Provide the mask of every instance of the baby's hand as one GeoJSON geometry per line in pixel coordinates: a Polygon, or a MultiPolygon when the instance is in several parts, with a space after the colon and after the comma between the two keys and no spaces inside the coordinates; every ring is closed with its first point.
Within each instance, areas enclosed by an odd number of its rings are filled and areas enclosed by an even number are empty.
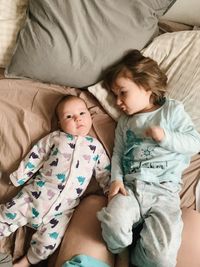
{"type": "Polygon", "coordinates": [[[161,142],[164,138],[165,134],[163,129],[161,127],[157,126],[153,126],[148,128],[145,130],[145,135],[152,138],[153,139],[158,142],[161,142]]]}
{"type": "Polygon", "coordinates": [[[124,194],[122,195],[127,195],[127,194],[126,190],[122,181],[116,180],[115,182],[114,180],[111,184],[108,195],[108,202],[110,202],[110,201],[113,197],[119,193],[124,194]]]}

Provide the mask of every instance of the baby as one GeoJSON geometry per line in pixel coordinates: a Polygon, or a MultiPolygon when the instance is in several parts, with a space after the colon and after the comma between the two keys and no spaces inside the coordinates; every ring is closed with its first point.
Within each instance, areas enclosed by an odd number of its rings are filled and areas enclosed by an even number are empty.
{"type": "Polygon", "coordinates": [[[36,230],[32,237],[29,250],[23,258],[14,264],[14,267],[27,267],[40,261],[45,259],[56,250],[64,234],[75,208],[79,203],[80,197],[84,192],[94,174],[101,187],[105,190],[109,182],[110,172],[110,162],[103,147],[98,140],[88,135],[92,125],[92,119],[84,101],[76,96],[66,96],[57,104],[56,112],[59,122],[60,129],[49,134],[40,140],[31,150],[20,164],[17,170],[10,175],[10,179],[14,186],[20,186],[26,184],[19,193],[12,200],[5,204],[0,205],[0,238],[8,236],[22,226],[26,225],[36,230]]]}

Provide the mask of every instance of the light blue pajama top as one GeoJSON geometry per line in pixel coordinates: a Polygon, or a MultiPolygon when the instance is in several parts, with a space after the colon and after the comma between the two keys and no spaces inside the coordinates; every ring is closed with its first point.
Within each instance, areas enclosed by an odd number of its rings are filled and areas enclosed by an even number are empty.
{"type": "Polygon", "coordinates": [[[182,103],[172,99],[166,99],[165,103],[158,109],[151,112],[135,114],[131,116],[123,115],[119,119],[115,134],[115,143],[112,160],[111,181],[123,179],[126,182],[130,182],[136,179],[145,181],[158,183],[166,181],[171,181],[177,183],[181,183],[181,176],[183,171],[189,164],[191,156],[199,152],[200,152],[200,134],[196,131],[192,122],[189,116],[186,112],[182,103]],[[164,139],[160,142],[156,142],[152,138],[144,136],[145,129],[151,126],[158,126],[162,127],[165,133],[164,139]]]}

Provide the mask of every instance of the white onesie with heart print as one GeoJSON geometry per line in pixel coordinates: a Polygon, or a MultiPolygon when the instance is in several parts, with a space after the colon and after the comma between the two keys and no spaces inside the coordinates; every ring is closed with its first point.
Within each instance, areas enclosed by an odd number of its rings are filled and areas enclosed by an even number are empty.
{"type": "Polygon", "coordinates": [[[25,158],[20,164],[18,169],[10,175],[10,179],[15,186],[19,186],[24,185],[21,191],[10,201],[5,204],[0,204],[0,237],[8,236],[18,228],[25,225],[37,230],[32,238],[30,248],[28,252],[28,259],[33,265],[46,258],[55,251],[61,240],[65,232],[66,228],[75,208],[79,203],[80,196],[84,193],[93,175],[94,175],[102,188],[106,191],[110,180],[110,161],[101,143],[96,139],[90,136],[73,136],[58,130],[51,133],[40,140],[31,150],[25,158]]]}

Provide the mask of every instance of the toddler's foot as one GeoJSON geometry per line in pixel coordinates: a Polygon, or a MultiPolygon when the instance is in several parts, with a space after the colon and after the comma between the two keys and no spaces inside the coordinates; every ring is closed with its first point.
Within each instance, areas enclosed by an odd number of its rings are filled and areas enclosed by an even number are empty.
{"type": "Polygon", "coordinates": [[[31,265],[28,261],[27,257],[25,256],[18,261],[13,264],[13,267],[30,267],[31,265]]]}

